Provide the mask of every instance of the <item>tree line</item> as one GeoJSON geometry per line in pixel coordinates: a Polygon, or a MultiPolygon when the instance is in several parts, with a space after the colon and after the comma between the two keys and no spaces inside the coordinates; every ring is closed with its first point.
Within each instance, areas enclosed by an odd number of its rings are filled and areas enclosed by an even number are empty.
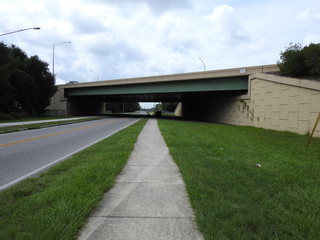
{"type": "Polygon", "coordinates": [[[50,99],[56,93],[55,79],[52,73],[49,72],[48,63],[45,62],[39,59],[38,55],[28,57],[26,53],[15,45],[8,46],[1,42],[0,43],[0,112],[10,114],[24,112],[30,114],[38,114],[43,112],[50,103],[50,99]]]}
{"type": "Polygon", "coordinates": [[[294,77],[298,78],[303,77],[307,77],[320,78],[320,44],[311,43],[307,46],[303,47],[301,43],[291,44],[284,51],[280,53],[280,61],[278,61],[278,65],[280,70],[280,74],[284,76],[294,77]]]}
{"type": "Polygon", "coordinates": [[[107,102],[106,105],[106,109],[107,111],[111,111],[113,113],[132,112],[133,112],[137,111],[141,109],[140,104],[137,102],[107,102]]]}

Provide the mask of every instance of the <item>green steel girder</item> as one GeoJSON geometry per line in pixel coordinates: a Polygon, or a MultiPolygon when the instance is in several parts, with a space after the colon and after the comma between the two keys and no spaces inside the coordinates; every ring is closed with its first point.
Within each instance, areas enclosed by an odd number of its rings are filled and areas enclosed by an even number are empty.
{"type": "Polygon", "coordinates": [[[237,77],[218,78],[208,79],[202,79],[183,81],[177,81],[149,83],[134,84],[118,85],[102,86],[92,87],[85,87],[65,88],[65,97],[80,96],[97,96],[110,95],[133,94],[141,94],[164,93],[183,93],[187,92],[189,93],[196,92],[225,91],[248,90],[248,76],[241,76],[237,77]]]}

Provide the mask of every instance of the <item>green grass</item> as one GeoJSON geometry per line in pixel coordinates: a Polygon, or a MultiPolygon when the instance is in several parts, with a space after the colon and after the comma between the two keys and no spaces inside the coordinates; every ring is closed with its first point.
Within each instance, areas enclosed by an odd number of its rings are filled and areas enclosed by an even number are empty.
{"type": "Polygon", "coordinates": [[[320,239],[320,139],[313,138],[308,150],[304,150],[309,137],[285,132],[280,132],[248,127],[240,127],[210,124],[159,120],[159,126],[172,155],[182,174],[185,182],[192,206],[195,211],[197,224],[206,239],[241,239],[245,240],[254,239],[279,239],[283,240],[304,239],[320,239]],[[255,164],[261,164],[263,167],[256,167],[255,164]]]}
{"type": "Polygon", "coordinates": [[[26,117],[18,118],[14,119],[16,118],[8,119],[1,119],[0,117],[0,123],[5,123],[18,122],[31,121],[46,120],[61,119],[74,118],[72,117],[39,117],[35,116],[37,117],[26,117]]]}
{"type": "Polygon", "coordinates": [[[32,240],[39,239],[51,240],[64,239],[75,239],[79,230],[83,227],[86,220],[89,215],[101,199],[104,193],[110,189],[115,182],[115,178],[125,164],[135,144],[137,137],[147,120],[141,120],[135,124],[71,157],[67,160],[53,167],[36,177],[28,179],[16,185],[9,189],[0,192],[0,239],[6,239],[10,240],[19,239],[28,239],[32,240]]]}
{"type": "MultiPolygon", "coordinates": [[[[48,127],[74,123],[81,122],[90,121],[100,119],[103,117],[90,117],[92,118],[79,119],[69,120],[65,120],[52,122],[34,123],[18,125],[2,127],[0,127],[0,134],[1,134],[20,131],[36,129],[48,127]]],[[[46,119],[39,119],[42,120],[51,120],[56,118],[48,118],[46,119]]],[[[32,119],[34,120],[29,120],[32,121],[36,121],[36,119],[32,119]]]]}

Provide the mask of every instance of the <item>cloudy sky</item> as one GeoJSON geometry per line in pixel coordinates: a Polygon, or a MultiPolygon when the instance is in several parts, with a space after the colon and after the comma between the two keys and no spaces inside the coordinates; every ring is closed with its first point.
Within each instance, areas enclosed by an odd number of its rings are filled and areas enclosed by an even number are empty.
{"type": "Polygon", "coordinates": [[[52,71],[52,62],[53,44],[70,41],[69,43],[55,45],[55,71],[58,85],[71,81],[83,82],[166,74],[200,71],[204,70],[203,62],[208,70],[269,64],[275,64],[279,59],[279,53],[292,42],[306,44],[320,42],[320,0],[173,0],[26,0],[0,0],[0,34],[30,27],[41,27],[39,31],[31,30],[0,37],[0,41],[8,45],[13,44],[23,49],[29,56],[37,55],[48,64],[52,71]]]}

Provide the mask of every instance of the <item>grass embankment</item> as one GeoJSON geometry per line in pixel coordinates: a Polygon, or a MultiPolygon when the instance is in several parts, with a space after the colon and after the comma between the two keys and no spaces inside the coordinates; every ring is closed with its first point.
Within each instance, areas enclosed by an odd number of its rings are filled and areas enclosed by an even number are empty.
{"type": "Polygon", "coordinates": [[[220,125],[159,120],[159,126],[172,155],[183,176],[192,205],[195,211],[199,229],[203,232],[206,239],[241,239],[245,240],[254,239],[279,239],[283,240],[304,239],[320,239],[320,139],[314,139],[306,152],[305,148],[308,137],[290,133],[273,131],[247,127],[239,127],[220,125]],[[257,168],[255,164],[262,164],[257,168]]]}
{"type": "MultiPolygon", "coordinates": [[[[64,120],[51,122],[35,123],[26,124],[10,126],[2,127],[0,127],[0,134],[1,134],[20,131],[36,129],[55,126],[66,124],[70,124],[73,123],[89,121],[95,120],[103,118],[104,117],[91,117],[91,118],[64,120]]],[[[52,120],[57,118],[48,118],[46,119],[29,119],[28,121],[47,120],[52,120]]],[[[18,121],[9,121],[12,122],[20,122],[18,121]]],[[[1,122],[4,123],[6,122],[1,122]]]]}
{"type": "Polygon", "coordinates": [[[28,179],[20,183],[9,189],[0,192],[0,239],[8,239],[12,240],[17,239],[44,239],[48,240],[67,239],[75,239],[79,230],[81,229],[90,213],[101,199],[104,193],[110,189],[114,183],[116,177],[125,164],[135,144],[137,137],[147,120],[141,120],[135,124],[96,144],[77,154],[65,161],[51,168],[37,177],[28,179]]]}

